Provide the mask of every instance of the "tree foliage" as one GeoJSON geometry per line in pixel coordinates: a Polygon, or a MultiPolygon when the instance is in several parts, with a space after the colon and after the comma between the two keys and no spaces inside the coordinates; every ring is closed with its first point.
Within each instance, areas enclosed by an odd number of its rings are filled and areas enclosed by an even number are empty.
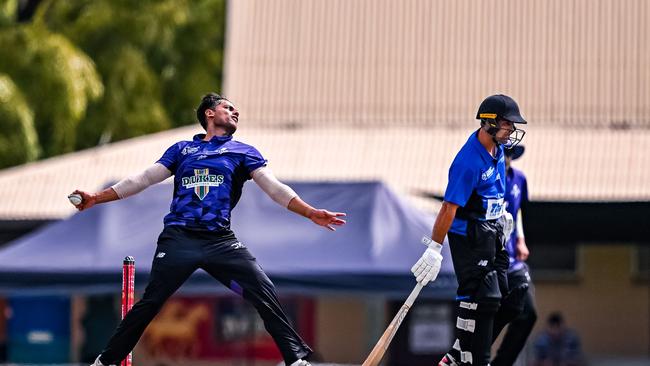
{"type": "MultiPolygon", "coordinates": [[[[37,142],[46,157],[82,148],[94,146],[101,142],[114,141],[195,122],[194,109],[203,94],[220,89],[225,22],[225,0],[83,0],[67,1],[45,0],[40,2],[32,20],[26,23],[15,23],[17,0],[0,1],[0,49],[7,50],[0,59],[0,72],[7,75],[2,82],[14,85],[14,100],[28,110],[33,115],[31,123],[38,136],[37,142]]],[[[14,108],[11,103],[3,106],[7,110],[14,108]]],[[[36,149],[26,155],[33,159],[36,149]]],[[[13,110],[13,115],[23,115],[13,110]]]]}
{"type": "Polygon", "coordinates": [[[25,97],[34,114],[36,129],[45,157],[72,151],[75,146],[77,125],[84,116],[89,102],[102,96],[103,86],[92,60],[65,37],[51,32],[38,24],[26,24],[4,29],[0,34],[0,49],[15,51],[4,53],[0,60],[0,71],[9,75],[25,97]]]}
{"type": "Polygon", "coordinates": [[[225,24],[225,0],[145,0],[141,1],[113,0],[83,0],[75,2],[54,1],[43,7],[39,15],[49,27],[69,37],[95,60],[106,84],[106,96],[97,110],[104,111],[113,110],[120,113],[111,115],[119,119],[104,124],[93,117],[89,119],[81,143],[92,144],[101,136],[111,135],[113,140],[126,138],[174,126],[195,123],[194,111],[195,105],[203,94],[220,89],[223,40],[225,24]],[[149,85],[136,88],[123,88],[118,80],[126,71],[134,78],[148,81],[149,85]],[[139,58],[128,70],[119,65],[126,65],[139,58]],[[102,126],[103,130],[96,130],[95,134],[90,133],[95,126],[102,126]],[[150,104],[149,111],[140,109],[146,104],[150,104]]]}
{"type": "Polygon", "coordinates": [[[17,14],[18,0],[0,0],[0,27],[4,27],[13,24],[17,14]]]}
{"type": "Polygon", "coordinates": [[[34,125],[34,116],[27,102],[17,87],[7,75],[0,74],[0,128],[3,132],[0,136],[0,168],[16,165],[35,160],[39,154],[39,146],[36,131],[34,125]]]}

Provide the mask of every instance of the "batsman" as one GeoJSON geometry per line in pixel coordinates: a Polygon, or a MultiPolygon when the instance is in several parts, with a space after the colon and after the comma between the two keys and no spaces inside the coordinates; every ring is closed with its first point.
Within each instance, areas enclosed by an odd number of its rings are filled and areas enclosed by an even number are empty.
{"type": "Polygon", "coordinates": [[[520,142],[526,132],[517,128],[515,124],[526,124],[515,101],[508,96],[500,94],[487,97],[480,105],[476,117],[480,122],[480,128],[472,134],[457,154],[449,169],[448,182],[442,205],[434,225],[428,247],[412,269],[417,281],[423,285],[435,279],[439,271],[442,258],[440,251],[447,235],[458,284],[456,301],[457,313],[454,344],[439,363],[438,366],[467,365],[483,366],[489,364],[493,332],[493,322],[501,301],[508,293],[507,272],[510,258],[505,248],[505,241],[513,227],[513,218],[505,209],[504,198],[506,186],[506,175],[504,149],[511,149],[520,142]]]}

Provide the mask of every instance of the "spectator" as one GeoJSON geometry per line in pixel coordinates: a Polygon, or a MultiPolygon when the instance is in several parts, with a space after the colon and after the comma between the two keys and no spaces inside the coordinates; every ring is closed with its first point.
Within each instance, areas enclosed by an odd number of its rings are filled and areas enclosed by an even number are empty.
{"type": "Polygon", "coordinates": [[[533,366],[583,366],[584,364],[580,341],[578,335],[572,330],[567,328],[564,323],[563,316],[558,312],[554,312],[549,315],[547,322],[547,328],[539,334],[534,344],[535,354],[533,366]]]}

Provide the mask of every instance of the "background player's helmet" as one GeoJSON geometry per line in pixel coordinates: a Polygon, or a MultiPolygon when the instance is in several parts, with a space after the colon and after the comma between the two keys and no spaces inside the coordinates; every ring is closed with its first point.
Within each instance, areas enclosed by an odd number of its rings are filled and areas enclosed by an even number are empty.
{"type": "MultiPolygon", "coordinates": [[[[499,123],[500,120],[506,120],[518,124],[527,124],[527,121],[522,117],[517,103],[510,97],[502,94],[498,94],[487,97],[479,107],[476,118],[481,120],[482,126],[488,126],[487,132],[494,137],[500,128],[499,123]]],[[[511,135],[509,139],[509,143],[505,144],[505,148],[511,148],[517,145],[523,138],[525,131],[515,127],[515,131],[511,135]]]]}
{"type": "Polygon", "coordinates": [[[513,160],[520,158],[523,154],[526,148],[522,145],[517,145],[512,148],[505,151],[505,155],[513,160]]]}

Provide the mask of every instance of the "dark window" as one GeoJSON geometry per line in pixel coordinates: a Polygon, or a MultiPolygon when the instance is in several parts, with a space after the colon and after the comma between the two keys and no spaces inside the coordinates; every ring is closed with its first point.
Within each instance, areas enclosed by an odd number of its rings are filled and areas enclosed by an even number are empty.
{"type": "Polygon", "coordinates": [[[578,258],[578,246],[572,243],[564,244],[550,244],[538,243],[540,244],[529,245],[530,255],[527,261],[530,268],[533,279],[575,279],[579,273],[578,258]]]}
{"type": "Polygon", "coordinates": [[[635,252],[634,259],[633,269],[634,273],[633,274],[635,278],[646,281],[650,280],[650,245],[638,245],[635,252]]]}

